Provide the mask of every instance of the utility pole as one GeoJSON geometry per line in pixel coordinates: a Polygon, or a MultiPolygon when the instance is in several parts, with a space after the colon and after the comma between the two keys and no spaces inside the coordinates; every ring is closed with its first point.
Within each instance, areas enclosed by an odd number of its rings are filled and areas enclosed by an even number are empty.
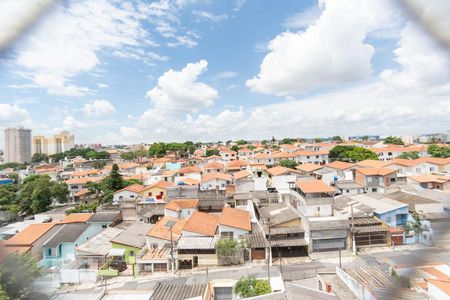
{"type": "Polygon", "coordinates": [[[268,281],[270,286],[270,267],[272,263],[272,255],[271,238],[271,223],[270,218],[269,216],[266,223],[268,227],[269,241],[269,256],[267,262],[268,271],[267,269],[268,275],[268,281]]]}
{"type": "Polygon", "coordinates": [[[172,231],[173,227],[176,223],[175,221],[167,221],[165,225],[165,226],[169,228],[170,236],[170,244],[171,250],[170,248],[171,264],[171,271],[173,275],[174,273],[174,254],[173,239],[173,235],[172,231]]]}
{"type": "Polygon", "coordinates": [[[341,260],[341,246],[339,249],[339,268],[342,269],[341,260]]]}
{"type": "Polygon", "coordinates": [[[351,230],[352,244],[353,252],[356,256],[356,244],[354,232],[354,218],[353,203],[351,203],[351,227],[350,225],[351,230]]]}

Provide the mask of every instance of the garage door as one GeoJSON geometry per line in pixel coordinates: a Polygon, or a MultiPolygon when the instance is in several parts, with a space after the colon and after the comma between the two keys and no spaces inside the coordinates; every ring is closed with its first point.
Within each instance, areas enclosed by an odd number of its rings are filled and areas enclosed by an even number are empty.
{"type": "Polygon", "coordinates": [[[217,300],[232,300],[233,298],[232,287],[215,287],[214,290],[214,299],[217,300]]]}
{"type": "Polygon", "coordinates": [[[344,239],[322,239],[320,240],[313,240],[313,251],[333,251],[346,248],[346,240],[344,239]]]}
{"type": "Polygon", "coordinates": [[[252,260],[264,260],[266,258],[265,255],[265,250],[264,248],[262,249],[252,249],[252,253],[251,251],[252,256],[252,260]]]}

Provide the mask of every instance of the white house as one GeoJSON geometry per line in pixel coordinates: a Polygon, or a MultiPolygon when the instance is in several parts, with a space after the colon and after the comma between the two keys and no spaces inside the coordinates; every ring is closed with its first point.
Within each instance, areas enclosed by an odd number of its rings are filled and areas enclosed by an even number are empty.
{"type": "Polygon", "coordinates": [[[197,210],[197,206],[199,201],[198,199],[173,199],[164,206],[164,215],[167,216],[177,218],[186,218],[190,216],[197,210]]]}
{"type": "Polygon", "coordinates": [[[222,190],[226,190],[227,185],[232,183],[232,176],[228,174],[220,173],[212,173],[204,175],[203,175],[200,182],[200,189],[203,190],[213,190],[217,189],[222,190]]]}
{"type": "Polygon", "coordinates": [[[251,232],[251,225],[250,212],[234,208],[224,207],[218,221],[218,225],[219,235],[222,238],[234,238],[234,239],[243,237],[247,234],[251,232]]]}

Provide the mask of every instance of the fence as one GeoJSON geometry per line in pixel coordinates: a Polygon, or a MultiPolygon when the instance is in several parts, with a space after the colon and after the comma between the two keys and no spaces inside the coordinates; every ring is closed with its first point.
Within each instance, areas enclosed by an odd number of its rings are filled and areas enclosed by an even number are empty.
{"type": "Polygon", "coordinates": [[[62,269],[61,271],[60,269],[60,282],[63,283],[78,283],[76,284],[88,282],[95,283],[97,280],[97,274],[96,270],[85,269],[71,270],[66,270],[62,269]]]}

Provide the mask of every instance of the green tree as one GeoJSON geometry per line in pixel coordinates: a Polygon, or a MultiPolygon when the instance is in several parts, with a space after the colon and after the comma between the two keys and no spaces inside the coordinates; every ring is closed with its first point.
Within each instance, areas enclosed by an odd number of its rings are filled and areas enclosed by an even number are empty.
{"type": "Polygon", "coordinates": [[[215,244],[217,255],[220,256],[231,256],[235,255],[238,249],[239,245],[234,239],[221,239],[215,244]]]}
{"type": "Polygon", "coordinates": [[[364,141],[368,141],[369,137],[370,136],[365,135],[361,137],[361,140],[364,141]]]}
{"type": "Polygon", "coordinates": [[[239,149],[239,146],[235,145],[230,148],[232,151],[236,151],[236,153],[239,149]]]}
{"type": "Polygon", "coordinates": [[[415,159],[419,158],[419,152],[415,151],[410,151],[412,152],[404,152],[398,156],[398,158],[407,159],[415,159]]]}
{"type": "Polygon", "coordinates": [[[335,161],[335,160],[351,162],[356,162],[368,159],[374,160],[378,160],[377,154],[367,149],[361,147],[355,146],[342,146],[338,145],[330,150],[329,155],[330,160],[335,161]]]}
{"type": "Polygon", "coordinates": [[[126,152],[121,154],[121,158],[127,161],[134,161],[137,157],[136,153],[134,152],[126,152]]]}
{"type": "Polygon", "coordinates": [[[47,175],[31,175],[25,178],[19,190],[20,204],[21,211],[34,214],[47,211],[52,203],[53,200],[63,203],[67,202],[67,196],[69,192],[66,184],[58,182],[51,181],[51,178],[47,175]]]}
{"type": "Polygon", "coordinates": [[[216,155],[219,155],[220,153],[221,152],[217,149],[207,149],[205,155],[206,153],[207,158],[208,157],[216,155]]]}
{"type": "Polygon", "coordinates": [[[384,139],[384,144],[402,145],[404,145],[404,143],[401,139],[401,138],[393,136],[389,136],[384,139]]]}
{"type": "Polygon", "coordinates": [[[314,138],[314,142],[317,143],[319,143],[323,141],[321,138],[314,138]]]}
{"type": "Polygon", "coordinates": [[[257,296],[267,294],[271,292],[271,288],[268,280],[262,279],[257,279],[253,277],[241,277],[236,284],[234,289],[236,294],[243,298],[245,298],[257,296]]]}
{"type": "Polygon", "coordinates": [[[285,138],[281,140],[280,143],[281,144],[293,144],[298,141],[296,140],[298,139],[289,138],[285,138]]]}
{"type": "Polygon", "coordinates": [[[433,144],[428,146],[428,150],[427,150],[430,155],[434,157],[446,158],[450,157],[450,146],[439,146],[435,144],[433,144]]]}
{"type": "Polygon", "coordinates": [[[143,185],[143,182],[141,180],[135,179],[127,179],[129,180],[124,180],[124,187],[130,186],[130,185],[134,184],[138,184],[143,185]]]}
{"type": "Polygon", "coordinates": [[[343,141],[343,139],[339,136],[333,136],[332,139],[332,141],[339,143],[342,143],[343,141]]]}
{"type": "Polygon", "coordinates": [[[165,143],[153,143],[149,148],[148,153],[149,157],[163,157],[166,153],[166,147],[165,143]]]}
{"type": "Polygon", "coordinates": [[[8,178],[14,180],[14,184],[18,184],[20,180],[20,177],[18,173],[12,173],[8,175],[8,178]]]}
{"type": "Polygon", "coordinates": [[[31,159],[31,162],[34,163],[47,162],[49,158],[48,155],[47,155],[43,153],[37,153],[33,154],[33,155],[31,159]]]}
{"type": "Polygon", "coordinates": [[[37,263],[33,257],[29,254],[11,254],[6,257],[0,265],[0,283],[8,298],[13,299],[33,299],[31,291],[31,285],[35,279],[41,275],[41,270],[37,265],[37,263]]]}
{"type": "Polygon", "coordinates": [[[293,169],[294,168],[299,164],[294,160],[288,159],[284,159],[286,160],[281,160],[279,164],[280,166],[293,169]]]}
{"type": "Polygon", "coordinates": [[[268,141],[267,140],[263,140],[262,139],[261,144],[264,145],[268,144],[268,141]]]}
{"type": "Polygon", "coordinates": [[[246,140],[244,140],[240,139],[242,140],[237,140],[236,143],[238,145],[244,145],[248,143],[246,140]]]}

